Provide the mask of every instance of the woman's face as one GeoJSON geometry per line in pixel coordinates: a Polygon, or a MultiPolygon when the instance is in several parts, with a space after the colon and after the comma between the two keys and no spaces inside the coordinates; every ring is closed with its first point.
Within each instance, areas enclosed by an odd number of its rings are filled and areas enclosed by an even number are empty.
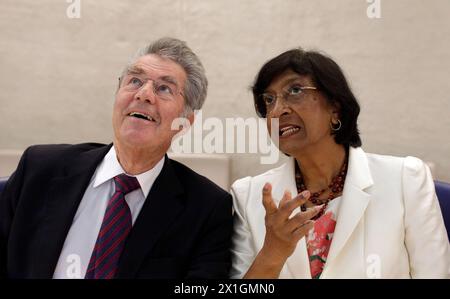
{"type": "Polygon", "coordinates": [[[270,96],[266,98],[267,116],[267,123],[269,132],[271,132],[272,126],[272,118],[279,118],[279,149],[285,153],[294,156],[304,151],[318,146],[325,145],[330,142],[334,142],[334,138],[331,134],[330,122],[336,123],[338,118],[338,109],[329,104],[324,94],[316,89],[304,89],[304,87],[315,87],[312,79],[308,76],[300,75],[291,70],[287,70],[273,80],[264,93],[270,96]],[[267,100],[273,98],[270,95],[276,95],[275,101],[271,102],[267,100]]]}

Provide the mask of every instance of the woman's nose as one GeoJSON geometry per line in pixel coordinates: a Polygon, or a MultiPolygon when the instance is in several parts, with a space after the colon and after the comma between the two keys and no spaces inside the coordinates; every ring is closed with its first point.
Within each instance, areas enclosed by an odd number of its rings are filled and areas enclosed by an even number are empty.
{"type": "Polygon", "coordinates": [[[290,109],[286,101],[283,96],[279,95],[278,96],[274,106],[271,112],[271,117],[275,118],[279,118],[281,115],[288,114],[290,110],[290,109]]]}

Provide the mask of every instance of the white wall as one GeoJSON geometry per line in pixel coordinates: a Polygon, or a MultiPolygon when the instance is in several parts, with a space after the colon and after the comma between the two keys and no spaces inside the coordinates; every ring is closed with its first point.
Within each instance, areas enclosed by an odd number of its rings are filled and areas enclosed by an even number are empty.
{"type": "MultiPolygon", "coordinates": [[[[66,15],[67,2],[63,0],[1,0],[0,6],[0,149],[23,149],[31,144],[44,143],[110,142],[112,137],[110,118],[117,77],[124,65],[137,48],[161,36],[172,36],[184,39],[203,61],[210,82],[209,95],[203,111],[204,116],[230,117],[239,116],[246,118],[255,116],[249,87],[261,65],[267,60],[287,49],[298,46],[323,50],[335,58],[347,75],[362,107],[359,123],[365,151],[396,155],[413,155],[436,164],[435,175],[438,179],[450,181],[450,83],[450,0],[381,0],[381,19],[369,19],[366,14],[368,3],[364,0],[213,0],[145,1],[81,0],[81,19],[69,19],[66,15]]],[[[233,155],[231,179],[258,173],[272,166],[260,165],[257,155],[233,155]]]]}

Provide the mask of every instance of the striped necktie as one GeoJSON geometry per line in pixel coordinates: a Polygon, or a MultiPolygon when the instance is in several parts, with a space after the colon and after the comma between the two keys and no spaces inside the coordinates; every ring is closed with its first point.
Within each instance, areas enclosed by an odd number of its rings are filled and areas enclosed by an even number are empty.
{"type": "Polygon", "coordinates": [[[115,187],[115,192],[108,203],[98,237],[93,251],[91,257],[85,277],[87,279],[109,279],[114,278],[118,265],[119,260],[127,237],[132,227],[132,219],[129,207],[125,200],[125,195],[140,187],[136,178],[122,174],[114,177],[115,187]]]}

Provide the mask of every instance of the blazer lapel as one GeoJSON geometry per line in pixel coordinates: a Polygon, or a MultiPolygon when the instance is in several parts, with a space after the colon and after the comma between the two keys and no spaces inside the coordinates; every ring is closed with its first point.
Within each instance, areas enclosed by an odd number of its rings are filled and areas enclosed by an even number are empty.
{"type": "Polygon", "coordinates": [[[51,182],[46,195],[44,210],[44,218],[41,229],[39,230],[40,238],[40,245],[36,252],[36,257],[33,264],[33,276],[37,278],[51,278],[59,258],[60,253],[80,202],[95,170],[97,166],[106,154],[112,145],[112,144],[82,153],[75,157],[68,157],[62,176],[54,178],[51,182]]]}
{"type": "Polygon", "coordinates": [[[119,278],[131,278],[135,277],[143,260],[155,245],[160,236],[177,217],[184,207],[184,198],[181,196],[184,190],[175,173],[170,160],[166,155],[164,166],[160,174],[152,187],[126,242],[119,265],[117,276],[119,278]]]}
{"type": "MultiPolygon", "coordinates": [[[[311,278],[308,254],[307,253],[305,237],[298,241],[298,243],[294,253],[287,259],[286,264],[280,275],[280,278],[311,278]]],[[[295,159],[291,158],[286,164],[285,164],[277,178],[274,179],[273,191],[272,193],[278,206],[285,190],[289,190],[294,198],[298,193],[295,181],[295,159]]],[[[299,212],[299,207],[293,213],[295,214],[299,212]]]]}
{"type": "MultiPolygon", "coordinates": [[[[325,278],[333,266],[333,262],[338,258],[344,246],[347,242],[357,226],[360,222],[369,203],[370,199],[370,192],[366,189],[374,184],[370,172],[366,155],[361,148],[354,148],[350,147],[348,169],[345,184],[337,218],[336,226],[326,263],[321,278],[325,278]]],[[[364,235],[362,234],[359,236],[353,236],[359,240],[361,247],[364,243],[364,235]]],[[[359,253],[363,253],[364,248],[360,248],[359,253]]],[[[356,252],[354,254],[360,254],[356,252]]]]}

